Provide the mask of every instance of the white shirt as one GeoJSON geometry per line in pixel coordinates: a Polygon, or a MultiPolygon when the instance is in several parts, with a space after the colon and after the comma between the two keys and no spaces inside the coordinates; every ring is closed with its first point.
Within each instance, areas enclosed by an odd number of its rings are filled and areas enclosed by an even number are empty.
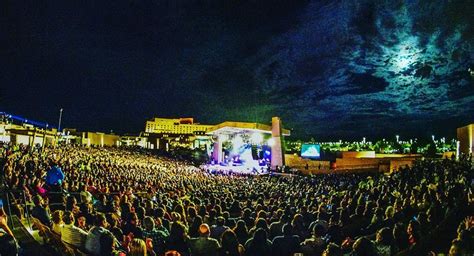
{"type": "Polygon", "coordinates": [[[86,238],[88,234],[88,233],[77,227],[72,224],[66,225],[68,224],[64,224],[62,229],[61,230],[61,240],[64,242],[79,248],[83,248],[85,243],[86,238]]]}

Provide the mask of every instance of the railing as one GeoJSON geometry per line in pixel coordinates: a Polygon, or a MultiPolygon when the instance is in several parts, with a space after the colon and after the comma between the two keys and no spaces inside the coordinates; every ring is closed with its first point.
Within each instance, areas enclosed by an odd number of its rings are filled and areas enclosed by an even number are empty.
{"type": "MultiPolygon", "coordinates": [[[[3,203],[3,207],[4,211],[6,210],[8,225],[13,229],[17,228],[15,223],[13,220],[13,216],[17,216],[16,212],[12,214],[12,204],[16,205],[16,199],[12,192],[8,190],[4,183],[3,185],[2,183],[2,188],[0,191],[0,198],[2,199],[3,203]]],[[[22,216],[18,216],[21,220],[24,216],[26,218],[28,222],[28,226],[31,226],[30,218],[29,205],[27,204],[28,200],[26,198],[26,194],[22,191],[21,190],[19,196],[22,197],[22,202],[24,203],[20,204],[20,205],[24,211],[23,216],[22,216]]]]}
{"type": "MultiPolygon", "coordinates": [[[[3,181],[0,186],[0,198],[3,202],[3,208],[6,212],[8,220],[8,223],[12,229],[17,228],[12,218],[16,216],[20,219],[25,219],[27,223],[25,224],[31,228],[31,217],[30,208],[35,205],[27,198],[27,194],[23,190],[15,189],[9,189],[3,181]],[[12,209],[16,206],[19,206],[18,210],[24,210],[19,212],[12,209]]],[[[80,197],[80,192],[58,191],[48,191],[47,195],[49,199],[50,198],[56,195],[71,196],[80,197]]],[[[96,199],[101,195],[111,196],[124,194],[120,192],[110,192],[108,193],[98,192],[92,194],[93,198],[96,199]]],[[[149,195],[149,193],[144,191],[139,191],[132,194],[143,196],[149,195]]],[[[63,206],[63,203],[57,203],[53,202],[48,204],[49,207],[59,206],[63,206]]]]}

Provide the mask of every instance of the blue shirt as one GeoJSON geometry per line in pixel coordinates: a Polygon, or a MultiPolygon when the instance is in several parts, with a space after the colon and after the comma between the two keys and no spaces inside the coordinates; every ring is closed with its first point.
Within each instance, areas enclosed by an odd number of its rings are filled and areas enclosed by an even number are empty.
{"type": "Polygon", "coordinates": [[[57,166],[53,166],[48,170],[46,178],[46,183],[51,186],[52,185],[60,185],[64,179],[65,178],[64,174],[61,169],[61,168],[57,166]]]}

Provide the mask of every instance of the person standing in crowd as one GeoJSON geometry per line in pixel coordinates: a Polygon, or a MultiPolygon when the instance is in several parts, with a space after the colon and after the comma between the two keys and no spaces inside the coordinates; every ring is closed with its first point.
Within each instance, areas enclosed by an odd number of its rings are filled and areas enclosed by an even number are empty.
{"type": "Polygon", "coordinates": [[[63,182],[65,178],[65,176],[61,168],[58,163],[58,162],[51,160],[49,169],[47,171],[45,181],[48,188],[48,195],[50,202],[56,204],[50,208],[54,210],[60,209],[60,210],[64,210],[66,209],[61,209],[57,205],[61,204],[63,200],[62,187],[63,182]]]}
{"type": "Polygon", "coordinates": [[[61,168],[62,167],[59,167],[58,163],[54,161],[51,161],[50,167],[46,175],[46,184],[51,187],[60,187],[65,177],[65,176],[61,168]]]}

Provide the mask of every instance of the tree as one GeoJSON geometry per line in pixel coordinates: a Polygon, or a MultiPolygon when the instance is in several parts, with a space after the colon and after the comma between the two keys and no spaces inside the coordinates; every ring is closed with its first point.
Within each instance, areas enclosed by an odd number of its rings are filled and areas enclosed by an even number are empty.
{"type": "Polygon", "coordinates": [[[413,142],[410,147],[410,153],[413,154],[417,154],[418,152],[418,147],[419,147],[417,142],[413,142]]]}
{"type": "Polygon", "coordinates": [[[428,147],[427,151],[426,152],[426,156],[431,157],[436,157],[437,151],[437,147],[435,143],[431,142],[428,147]]]}

